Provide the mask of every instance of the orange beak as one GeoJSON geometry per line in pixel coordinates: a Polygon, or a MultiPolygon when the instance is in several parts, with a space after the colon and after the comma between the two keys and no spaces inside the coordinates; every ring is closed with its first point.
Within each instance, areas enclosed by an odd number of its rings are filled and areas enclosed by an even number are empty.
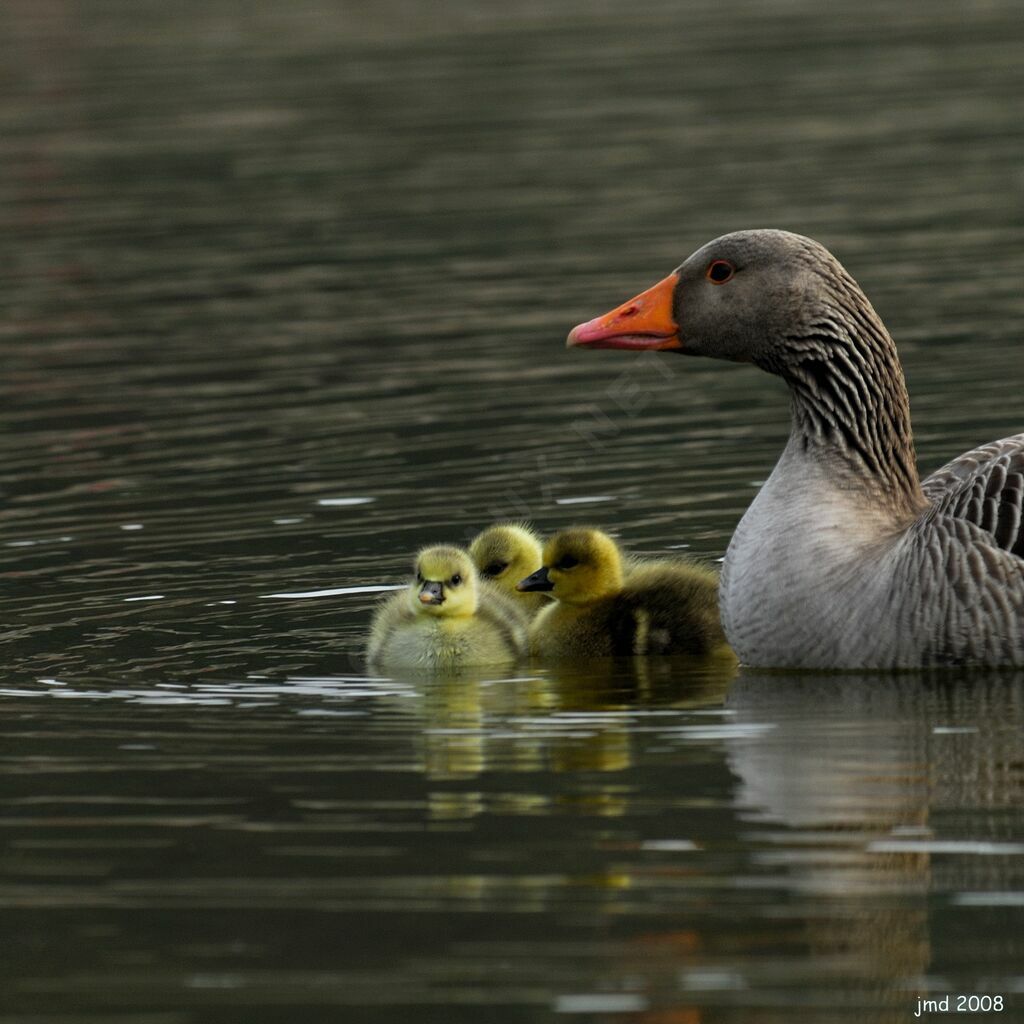
{"type": "Polygon", "coordinates": [[[567,347],[584,347],[596,349],[666,350],[682,348],[674,315],[674,296],[679,274],[673,273],[646,291],[606,314],[576,326],[567,337],[567,347]]]}

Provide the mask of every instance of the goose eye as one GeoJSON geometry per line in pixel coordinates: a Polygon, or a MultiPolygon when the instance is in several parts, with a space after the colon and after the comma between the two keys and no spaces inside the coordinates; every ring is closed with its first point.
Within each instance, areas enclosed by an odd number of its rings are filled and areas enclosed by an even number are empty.
{"type": "Polygon", "coordinates": [[[450,584],[453,586],[457,586],[461,584],[462,580],[462,576],[459,574],[454,574],[450,579],[450,584]]]}
{"type": "Polygon", "coordinates": [[[421,584],[424,582],[424,579],[421,571],[417,570],[416,575],[416,581],[421,584]]]}
{"type": "Polygon", "coordinates": [[[555,568],[562,571],[571,569],[579,564],[579,560],[571,555],[566,555],[556,563],[555,568]]]}
{"type": "Polygon", "coordinates": [[[507,567],[508,563],[492,562],[483,569],[483,574],[488,577],[494,577],[502,573],[507,567]]]}
{"type": "Polygon", "coordinates": [[[709,266],[706,272],[707,279],[716,284],[723,284],[732,278],[735,272],[734,266],[726,260],[714,260],[709,266]]]}

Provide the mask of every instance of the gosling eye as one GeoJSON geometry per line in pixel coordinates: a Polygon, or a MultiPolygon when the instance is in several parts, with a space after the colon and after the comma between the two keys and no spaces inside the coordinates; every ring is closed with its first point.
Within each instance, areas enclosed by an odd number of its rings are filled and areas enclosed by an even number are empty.
{"type": "Polygon", "coordinates": [[[508,567],[508,563],[504,563],[496,561],[489,564],[484,568],[483,573],[484,576],[491,578],[498,576],[508,567]]]}
{"type": "Polygon", "coordinates": [[[416,576],[416,581],[421,584],[425,581],[421,571],[417,569],[416,576]]]}
{"type": "Polygon", "coordinates": [[[554,568],[561,571],[569,570],[575,567],[579,564],[579,560],[573,556],[569,555],[565,555],[555,564],[554,568]]]}
{"type": "Polygon", "coordinates": [[[706,271],[706,276],[708,280],[715,284],[723,284],[730,280],[735,274],[735,266],[727,260],[717,259],[711,262],[706,271]]]}
{"type": "Polygon", "coordinates": [[[459,574],[454,574],[449,581],[451,586],[457,586],[461,584],[462,580],[462,576],[459,574]]]}

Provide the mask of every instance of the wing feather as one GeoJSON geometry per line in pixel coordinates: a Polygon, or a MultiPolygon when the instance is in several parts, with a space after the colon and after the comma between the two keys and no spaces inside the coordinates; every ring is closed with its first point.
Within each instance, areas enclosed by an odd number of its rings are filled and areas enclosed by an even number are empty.
{"type": "Polygon", "coordinates": [[[946,515],[974,524],[992,535],[998,547],[1024,559],[1024,434],[1019,434],[984,445],[960,456],[925,479],[921,487],[939,515],[946,515]]]}

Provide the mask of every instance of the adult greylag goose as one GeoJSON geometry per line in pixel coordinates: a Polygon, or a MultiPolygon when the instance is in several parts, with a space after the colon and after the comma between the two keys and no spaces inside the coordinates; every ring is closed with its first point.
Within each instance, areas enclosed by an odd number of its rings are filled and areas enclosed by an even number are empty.
{"type": "Polygon", "coordinates": [[[569,347],[663,350],[750,363],[785,380],[791,393],[791,436],[776,466],[737,527],[727,550],[720,587],[722,621],[727,638],[744,664],[766,667],[827,668],[891,668],[954,665],[1024,665],[1024,433],[997,441],[960,456],[922,482],[917,471],[904,377],[893,341],[858,284],[823,246],[808,238],[779,230],[750,230],[724,235],[700,248],[664,281],[607,314],[575,327],[566,340],[569,347]]]}

